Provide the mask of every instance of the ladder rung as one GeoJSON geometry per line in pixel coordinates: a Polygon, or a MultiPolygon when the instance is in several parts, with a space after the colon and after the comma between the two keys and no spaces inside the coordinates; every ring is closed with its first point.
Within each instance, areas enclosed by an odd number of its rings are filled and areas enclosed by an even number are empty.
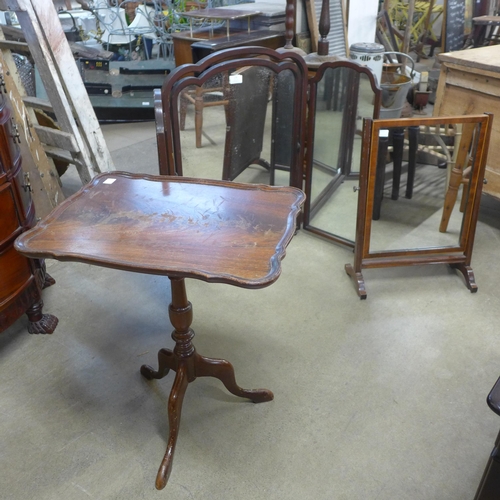
{"type": "Polygon", "coordinates": [[[14,41],[4,40],[0,40],[0,49],[5,50],[10,50],[15,52],[18,53],[30,54],[30,50],[28,44],[25,42],[14,41]]]}
{"type": "Polygon", "coordinates": [[[72,134],[55,129],[38,125],[34,125],[34,128],[41,142],[50,146],[58,147],[59,148],[74,153],[80,153],[76,140],[72,134]]]}
{"type": "Polygon", "coordinates": [[[34,108],[40,109],[44,111],[51,112],[53,113],[54,111],[50,101],[30,96],[24,96],[23,99],[24,104],[29,107],[34,108]]]}
{"type": "Polygon", "coordinates": [[[81,163],[80,161],[73,157],[69,151],[58,148],[52,146],[44,145],[44,150],[47,156],[53,159],[63,161],[71,164],[80,165],[81,163]]]}
{"type": "MultiPolygon", "coordinates": [[[[22,29],[13,26],[7,25],[3,25],[2,24],[1,29],[6,38],[12,40],[22,41],[26,41],[25,36],[22,30],[22,29]]],[[[2,7],[2,3],[0,0],[0,10],[10,10],[9,8],[5,9],[2,7]]]]}

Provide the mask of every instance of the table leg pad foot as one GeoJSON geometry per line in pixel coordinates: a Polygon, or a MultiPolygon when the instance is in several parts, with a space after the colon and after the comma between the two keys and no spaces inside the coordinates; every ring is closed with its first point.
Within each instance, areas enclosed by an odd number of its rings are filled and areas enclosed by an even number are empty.
{"type": "Polygon", "coordinates": [[[175,369],[174,355],[171,350],[165,349],[161,349],[158,353],[158,370],[154,370],[151,366],[147,365],[142,365],[140,369],[140,374],[148,380],[156,379],[160,379],[166,376],[171,369],[175,369]]]}

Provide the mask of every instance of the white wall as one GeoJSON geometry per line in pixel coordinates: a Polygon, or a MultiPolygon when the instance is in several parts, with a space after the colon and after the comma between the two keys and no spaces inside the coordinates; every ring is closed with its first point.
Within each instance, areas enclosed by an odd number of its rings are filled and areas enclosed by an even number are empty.
{"type": "Polygon", "coordinates": [[[374,42],[375,38],[376,18],[379,4],[378,0],[349,0],[348,33],[348,46],[360,42],[374,42]]]}

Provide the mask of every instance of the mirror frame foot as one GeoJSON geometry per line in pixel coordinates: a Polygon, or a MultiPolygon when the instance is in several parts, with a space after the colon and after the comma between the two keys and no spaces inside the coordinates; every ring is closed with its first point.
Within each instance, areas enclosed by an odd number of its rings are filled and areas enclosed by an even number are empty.
{"type": "Polygon", "coordinates": [[[478,291],[478,287],[476,283],[474,273],[471,267],[462,263],[458,263],[454,264],[450,264],[450,268],[456,269],[461,272],[464,277],[466,286],[467,286],[471,293],[475,293],[478,291]]]}
{"type": "Polygon", "coordinates": [[[345,264],[345,271],[351,278],[354,283],[357,293],[361,300],[365,300],[367,297],[367,293],[366,291],[364,278],[361,272],[356,272],[351,264],[347,263],[349,264],[345,264]]]}

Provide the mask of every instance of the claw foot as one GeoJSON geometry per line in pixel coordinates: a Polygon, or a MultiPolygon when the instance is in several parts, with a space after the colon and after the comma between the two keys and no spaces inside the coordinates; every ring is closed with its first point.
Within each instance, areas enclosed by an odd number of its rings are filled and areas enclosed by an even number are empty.
{"type": "Polygon", "coordinates": [[[53,315],[49,314],[43,314],[41,318],[37,321],[30,321],[28,325],[28,332],[31,334],[52,334],[54,331],[58,323],[58,318],[53,315]]]}

